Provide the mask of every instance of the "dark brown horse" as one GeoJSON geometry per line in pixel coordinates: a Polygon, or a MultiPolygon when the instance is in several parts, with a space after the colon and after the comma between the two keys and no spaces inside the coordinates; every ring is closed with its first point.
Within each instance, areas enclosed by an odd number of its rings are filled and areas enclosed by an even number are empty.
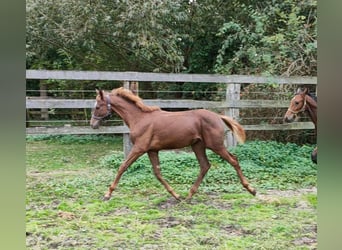
{"type": "Polygon", "coordinates": [[[224,123],[228,126],[240,142],[245,142],[245,132],[241,126],[231,118],[224,116],[205,110],[197,110],[178,112],[169,112],[163,111],[158,107],[144,105],[141,99],[130,91],[123,88],[119,88],[108,92],[97,90],[97,94],[95,108],[90,123],[91,127],[95,129],[99,127],[100,121],[108,116],[114,111],[121,117],[130,129],[130,136],[133,146],[125,161],[120,166],[114,181],[110,186],[108,192],[104,195],[104,200],[110,199],[112,193],[117,186],[122,175],[130,165],[146,152],[151,162],[155,176],[164,186],[169,193],[179,201],[180,196],[174,191],[161,174],[158,152],[164,149],[173,149],[182,148],[190,145],[195,154],[200,165],[200,174],[190,190],[187,198],[190,199],[197,190],[210,167],[205,151],[207,147],[219,155],[234,167],[242,184],[252,195],[256,194],[255,189],[251,187],[241,171],[237,158],[226,150],[224,143],[224,123]]]}
{"type": "MultiPolygon", "coordinates": [[[[307,88],[303,89],[305,90],[298,89],[295,95],[292,99],[290,103],[290,105],[284,117],[284,121],[286,122],[290,122],[297,121],[299,117],[298,115],[303,112],[307,112],[308,114],[315,126],[315,134],[317,134],[317,102],[314,96],[312,96],[309,92],[307,88]]],[[[317,164],[317,146],[313,151],[311,155],[311,158],[313,162],[317,164]]]]}

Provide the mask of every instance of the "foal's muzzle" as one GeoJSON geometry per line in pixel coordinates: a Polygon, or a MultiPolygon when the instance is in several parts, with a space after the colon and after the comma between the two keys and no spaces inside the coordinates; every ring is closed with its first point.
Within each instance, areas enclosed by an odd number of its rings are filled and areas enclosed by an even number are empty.
{"type": "Polygon", "coordinates": [[[108,112],[105,116],[101,117],[93,115],[92,116],[90,122],[91,127],[94,129],[98,129],[102,121],[105,121],[107,119],[111,116],[111,112],[108,112]]]}
{"type": "Polygon", "coordinates": [[[290,123],[294,121],[295,120],[295,116],[293,115],[289,115],[291,116],[285,116],[283,120],[285,123],[290,123]]]}
{"type": "Polygon", "coordinates": [[[98,129],[100,125],[100,120],[92,118],[91,117],[90,124],[91,128],[94,129],[98,129]]]}

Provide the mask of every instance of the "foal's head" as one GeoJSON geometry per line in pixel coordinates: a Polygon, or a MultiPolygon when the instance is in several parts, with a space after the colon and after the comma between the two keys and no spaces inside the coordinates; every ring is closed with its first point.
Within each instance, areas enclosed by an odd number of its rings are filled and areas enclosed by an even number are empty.
{"type": "Polygon", "coordinates": [[[92,114],[91,121],[90,119],[90,124],[93,129],[98,129],[101,121],[102,120],[110,116],[111,114],[111,106],[110,102],[109,95],[105,95],[103,90],[100,90],[96,89],[97,97],[96,95],[96,100],[92,114]]]}
{"type": "Polygon", "coordinates": [[[292,99],[290,103],[289,107],[284,117],[284,121],[289,123],[295,121],[297,121],[299,117],[298,114],[305,111],[307,107],[306,95],[308,94],[308,90],[306,87],[304,90],[298,89],[295,95],[292,99]]]}

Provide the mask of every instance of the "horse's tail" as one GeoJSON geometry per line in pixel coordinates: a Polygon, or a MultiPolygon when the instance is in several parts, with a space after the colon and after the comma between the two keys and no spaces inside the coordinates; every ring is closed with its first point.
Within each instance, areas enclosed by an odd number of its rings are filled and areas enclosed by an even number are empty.
{"type": "Polygon", "coordinates": [[[243,128],[238,122],[231,118],[230,117],[221,115],[220,117],[224,122],[230,129],[235,136],[238,142],[242,144],[243,143],[245,142],[246,138],[245,130],[243,128]]]}

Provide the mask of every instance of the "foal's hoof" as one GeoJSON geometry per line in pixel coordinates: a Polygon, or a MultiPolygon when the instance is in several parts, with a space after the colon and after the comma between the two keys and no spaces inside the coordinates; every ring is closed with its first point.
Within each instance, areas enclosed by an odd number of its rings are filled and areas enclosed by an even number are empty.
{"type": "Polygon", "coordinates": [[[256,190],[253,188],[252,188],[248,190],[254,197],[256,194],[256,190]]]}
{"type": "Polygon", "coordinates": [[[181,201],[181,199],[180,195],[177,195],[173,197],[178,201],[181,201]]]}
{"type": "Polygon", "coordinates": [[[101,199],[104,201],[108,201],[111,197],[109,196],[105,196],[101,199]]]}

